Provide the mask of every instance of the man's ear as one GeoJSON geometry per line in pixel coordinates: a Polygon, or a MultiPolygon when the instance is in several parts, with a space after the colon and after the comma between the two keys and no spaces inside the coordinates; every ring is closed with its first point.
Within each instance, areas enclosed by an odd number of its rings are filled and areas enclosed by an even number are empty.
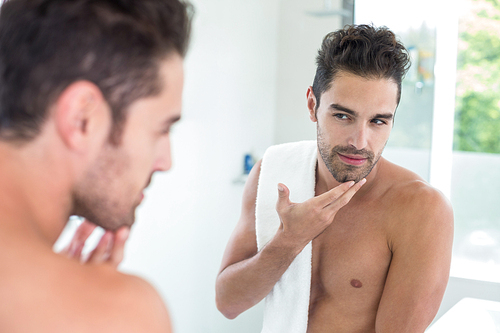
{"type": "Polygon", "coordinates": [[[312,89],[312,86],[309,86],[307,90],[306,96],[307,98],[307,105],[309,112],[309,114],[311,121],[316,122],[317,122],[316,113],[316,109],[317,101],[312,89]]]}
{"type": "Polygon", "coordinates": [[[53,109],[55,122],[58,134],[66,146],[70,149],[79,151],[83,151],[87,150],[90,143],[96,140],[101,140],[101,137],[108,134],[110,123],[110,112],[106,102],[99,88],[91,82],[87,81],[76,81],[70,85],[61,93],[56,102],[53,109]]]}

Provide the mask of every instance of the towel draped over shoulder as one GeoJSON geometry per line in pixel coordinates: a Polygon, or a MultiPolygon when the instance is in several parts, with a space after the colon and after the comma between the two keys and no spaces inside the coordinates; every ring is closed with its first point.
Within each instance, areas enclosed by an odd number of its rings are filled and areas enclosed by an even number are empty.
{"type": "MultiPolygon", "coordinates": [[[[278,198],[277,183],[283,183],[290,189],[290,201],[299,203],[314,197],[315,193],[317,154],[317,141],[301,141],[273,146],[267,149],[262,160],[261,168],[258,186],[256,206],[256,231],[257,243],[259,252],[274,236],[280,225],[280,220],[275,208],[278,198]]],[[[310,242],[294,260],[265,299],[264,321],[262,333],[303,333],[307,331],[312,265],[312,242],[310,242]]]]}

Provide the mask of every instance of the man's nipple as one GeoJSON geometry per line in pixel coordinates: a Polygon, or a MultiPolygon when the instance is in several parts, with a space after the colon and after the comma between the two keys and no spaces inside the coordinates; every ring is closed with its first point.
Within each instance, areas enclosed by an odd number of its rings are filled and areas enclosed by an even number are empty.
{"type": "Polygon", "coordinates": [[[362,286],[362,285],[361,281],[360,281],[356,279],[352,279],[350,283],[352,287],[357,288],[361,288],[362,286]]]}

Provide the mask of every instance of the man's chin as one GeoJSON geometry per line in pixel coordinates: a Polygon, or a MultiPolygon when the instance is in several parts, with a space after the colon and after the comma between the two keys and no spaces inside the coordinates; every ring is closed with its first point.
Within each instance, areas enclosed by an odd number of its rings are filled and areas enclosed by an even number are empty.
{"type": "Polygon", "coordinates": [[[125,226],[131,227],[135,222],[135,211],[134,209],[134,213],[127,216],[121,217],[123,218],[118,217],[110,218],[100,218],[95,222],[94,223],[104,229],[109,231],[113,231],[113,232],[124,226],[125,226]]]}
{"type": "Polygon", "coordinates": [[[360,180],[364,178],[361,178],[357,177],[357,178],[346,177],[346,178],[335,179],[340,183],[344,183],[348,182],[353,181],[356,183],[360,181],[360,180]]]}
{"type": "Polygon", "coordinates": [[[332,174],[336,181],[340,183],[344,183],[346,182],[353,181],[356,183],[360,181],[368,175],[364,173],[360,173],[356,174],[349,173],[347,174],[332,174]]]}

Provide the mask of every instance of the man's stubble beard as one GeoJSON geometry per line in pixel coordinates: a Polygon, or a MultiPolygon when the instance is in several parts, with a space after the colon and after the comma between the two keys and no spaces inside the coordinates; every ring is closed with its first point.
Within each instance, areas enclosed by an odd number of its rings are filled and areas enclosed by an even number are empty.
{"type": "Polygon", "coordinates": [[[112,146],[106,146],[102,151],[94,164],[73,191],[73,205],[72,214],[84,217],[95,224],[107,230],[115,230],[124,225],[131,226],[135,220],[135,210],[138,204],[130,203],[127,199],[127,192],[120,188],[115,188],[115,186],[126,180],[119,177],[121,176],[129,166],[130,162],[126,155],[118,151],[112,146]]]}
{"type": "Polygon", "coordinates": [[[318,124],[317,126],[317,141],[318,149],[323,161],[334,178],[337,182],[342,183],[349,181],[355,181],[356,183],[368,176],[379,160],[385,146],[376,156],[374,152],[365,149],[357,150],[356,148],[348,146],[342,146],[338,145],[332,148],[324,139],[318,124]],[[362,158],[366,158],[366,163],[362,166],[355,166],[346,164],[339,159],[338,155],[339,153],[345,155],[356,155],[362,158]]]}

